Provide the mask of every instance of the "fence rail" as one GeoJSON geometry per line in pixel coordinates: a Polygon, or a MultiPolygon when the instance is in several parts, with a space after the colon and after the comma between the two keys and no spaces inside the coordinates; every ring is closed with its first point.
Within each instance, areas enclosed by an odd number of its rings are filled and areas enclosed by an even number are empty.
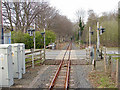
{"type": "Polygon", "coordinates": [[[25,61],[26,67],[27,68],[31,67],[34,68],[34,66],[40,64],[46,59],[44,57],[45,53],[44,55],[44,50],[39,50],[33,51],[33,49],[29,52],[25,53],[25,57],[26,63],[25,61]]]}

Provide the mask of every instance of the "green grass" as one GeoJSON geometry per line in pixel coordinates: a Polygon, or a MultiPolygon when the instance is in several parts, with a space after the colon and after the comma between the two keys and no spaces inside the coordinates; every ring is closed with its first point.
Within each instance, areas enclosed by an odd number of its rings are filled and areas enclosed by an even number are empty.
{"type": "MultiPolygon", "coordinates": [[[[27,59],[25,59],[26,63],[28,61],[32,61],[32,59],[32,55],[28,55],[27,57],[31,57],[31,58],[27,59]]],[[[38,60],[33,63],[44,63],[43,62],[43,60],[38,60]]],[[[39,56],[35,56],[34,59],[40,58],[39,57],[39,56]]],[[[32,63],[28,63],[25,65],[31,65],[32,63]]],[[[36,64],[39,65],[41,64],[36,64]]]]}
{"type": "Polygon", "coordinates": [[[98,88],[116,88],[115,85],[114,81],[109,77],[109,75],[103,72],[101,72],[95,71],[97,72],[92,72],[89,74],[89,78],[92,83],[93,87],[98,88]]]}
{"type": "Polygon", "coordinates": [[[98,88],[105,88],[103,87],[111,88],[115,88],[114,83],[111,83],[111,80],[106,76],[101,76],[101,77],[98,82],[100,85],[98,88]]]}
{"type": "Polygon", "coordinates": [[[120,56],[120,54],[108,54],[106,55],[113,56],[120,56]]]}

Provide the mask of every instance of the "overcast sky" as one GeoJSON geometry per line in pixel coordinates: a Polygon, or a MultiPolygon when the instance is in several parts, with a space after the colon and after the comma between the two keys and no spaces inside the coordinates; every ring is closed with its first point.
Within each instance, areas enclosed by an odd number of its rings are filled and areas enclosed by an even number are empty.
{"type": "MultiPolygon", "coordinates": [[[[83,9],[87,12],[89,9],[93,9],[95,13],[99,14],[98,15],[102,13],[103,12],[109,12],[115,10],[113,9],[117,9],[119,0],[47,0],[50,2],[51,6],[57,7],[55,8],[61,11],[59,12],[63,15],[66,15],[71,21],[75,21],[76,17],[75,19],[75,12],[80,9],[82,8],[83,9]]],[[[86,18],[87,20],[87,16],[86,14],[86,18]]]]}

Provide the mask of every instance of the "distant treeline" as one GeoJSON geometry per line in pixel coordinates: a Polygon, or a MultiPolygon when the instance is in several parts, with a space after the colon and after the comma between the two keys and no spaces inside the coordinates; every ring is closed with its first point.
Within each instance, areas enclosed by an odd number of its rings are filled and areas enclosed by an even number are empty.
{"type": "Polygon", "coordinates": [[[101,16],[97,16],[95,12],[92,10],[87,11],[89,12],[88,20],[86,24],[85,23],[85,28],[82,35],[82,42],[84,42],[88,43],[89,37],[88,39],[89,35],[89,27],[91,27],[93,32],[95,33],[91,36],[93,38],[91,39],[93,44],[96,44],[97,38],[97,31],[96,33],[97,27],[97,22],[99,22],[101,27],[105,28],[105,32],[101,35],[100,36],[100,44],[103,45],[110,47],[114,47],[118,46],[118,40],[120,40],[120,39],[118,31],[118,13],[117,11],[111,12],[110,13],[104,12],[101,16]]]}

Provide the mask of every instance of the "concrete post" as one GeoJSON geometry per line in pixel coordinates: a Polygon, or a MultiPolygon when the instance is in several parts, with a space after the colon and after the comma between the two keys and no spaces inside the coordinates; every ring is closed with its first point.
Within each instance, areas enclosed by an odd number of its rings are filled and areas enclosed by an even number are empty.
{"type": "Polygon", "coordinates": [[[89,27],[89,47],[91,47],[91,27],[89,27]]]}
{"type": "Polygon", "coordinates": [[[99,22],[97,22],[97,50],[99,50],[100,41],[99,38],[99,28],[100,30],[99,26],[99,22]]]}
{"type": "MultiPolygon", "coordinates": [[[[46,45],[45,40],[45,34],[44,35],[44,61],[45,59],[45,48],[46,46],[45,43],[46,45]]],[[[44,27],[44,32],[45,32],[45,28],[44,27]]]]}
{"type": "Polygon", "coordinates": [[[35,33],[36,29],[34,24],[34,30],[35,28],[34,35],[34,52],[36,48],[35,39],[35,33]]]}

